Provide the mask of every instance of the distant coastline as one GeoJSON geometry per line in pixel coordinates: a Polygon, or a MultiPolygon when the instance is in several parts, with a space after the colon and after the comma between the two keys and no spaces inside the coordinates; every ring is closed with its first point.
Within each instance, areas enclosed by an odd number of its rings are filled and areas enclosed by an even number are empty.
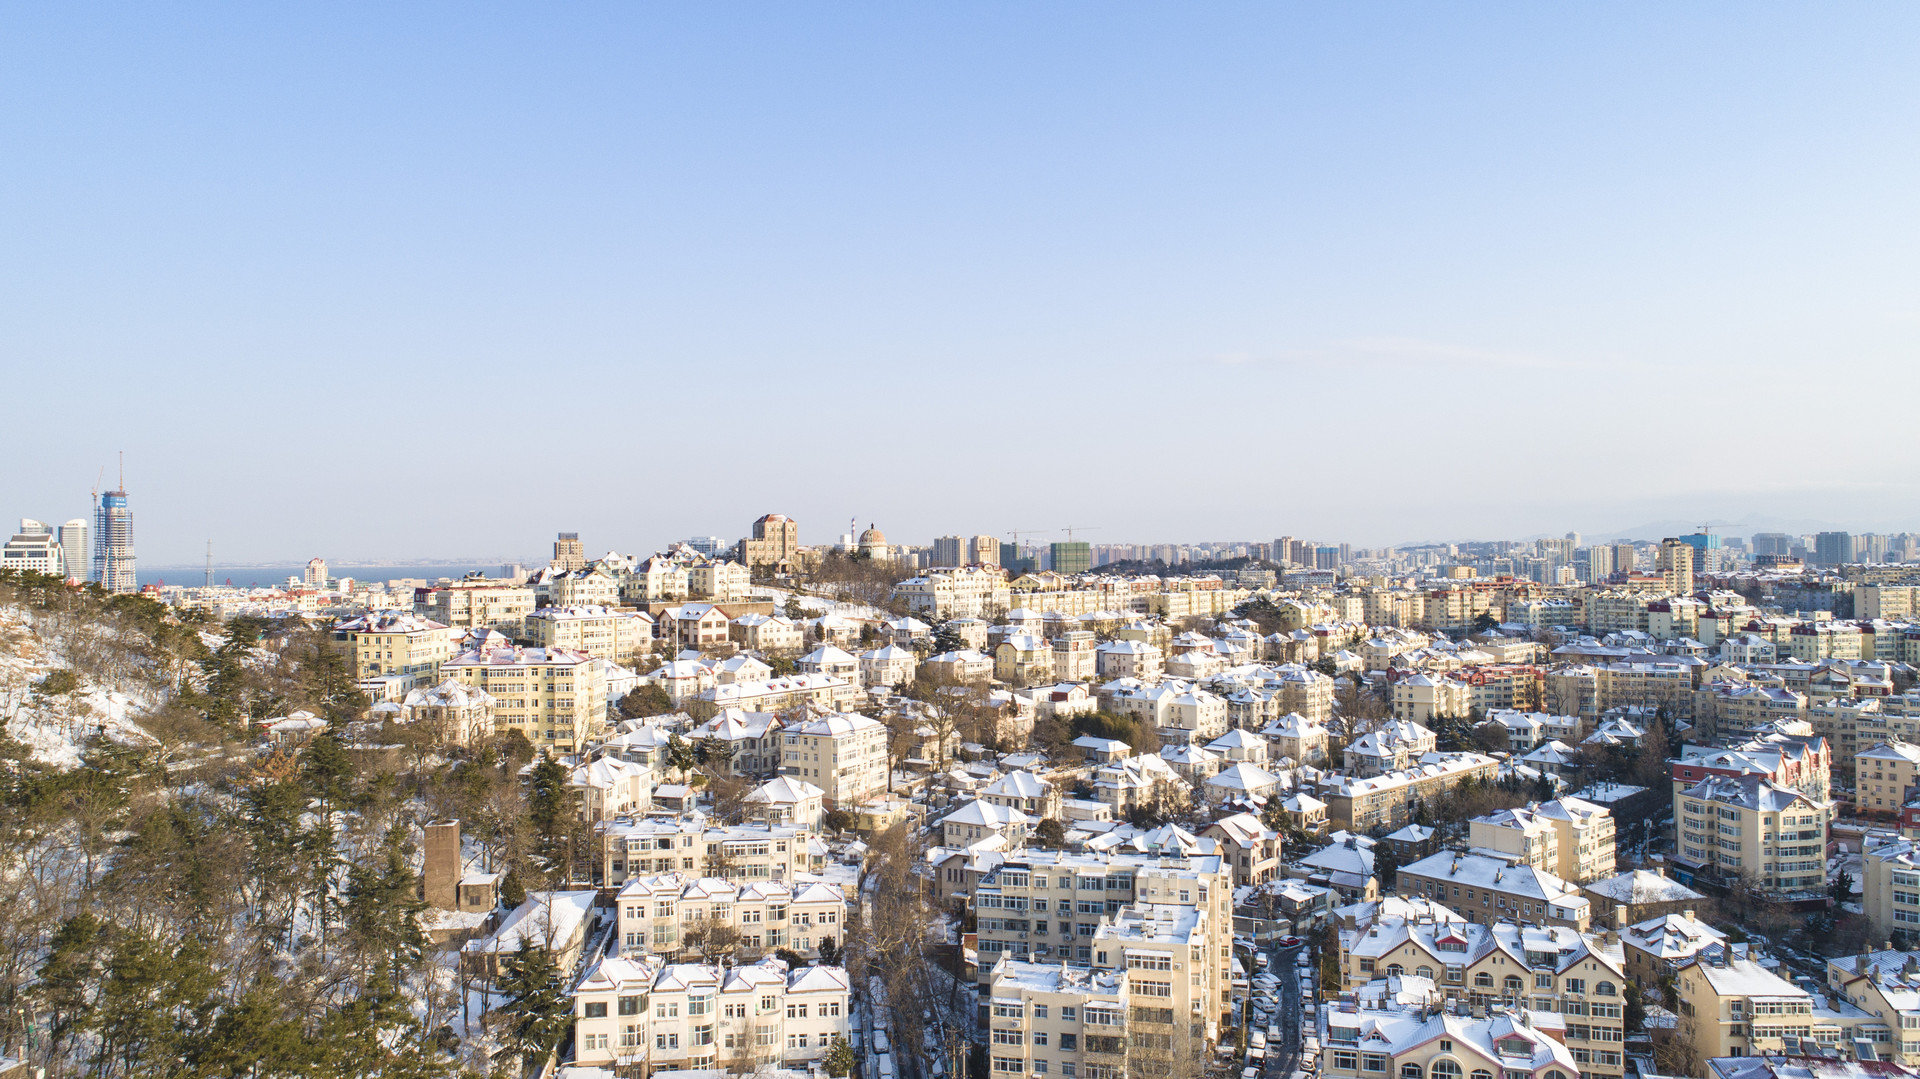
{"type": "MultiPolygon", "coordinates": [[[[335,578],[376,581],[410,578],[432,580],[443,577],[458,577],[475,571],[488,576],[498,576],[502,566],[514,563],[513,559],[492,560],[329,563],[329,575],[335,578]]],[[[218,585],[232,584],[237,587],[282,587],[288,577],[304,575],[305,563],[216,563],[212,567],[213,580],[218,585]]],[[[139,565],[137,573],[137,584],[203,585],[206,577],[206,565],[139,565]]],[[[531,568],[546,564],[529,559],[518,563],[531,568]]]]}

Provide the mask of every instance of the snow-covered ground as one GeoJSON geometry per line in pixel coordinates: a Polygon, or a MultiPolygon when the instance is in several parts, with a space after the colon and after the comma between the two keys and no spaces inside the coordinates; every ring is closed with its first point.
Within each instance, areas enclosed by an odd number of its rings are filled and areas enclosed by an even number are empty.
{"type": "Polygon", "coordinates": [[[82,683],[73,693],[51,697],[41,694],[33,687],[52,672],[69,666],[65,660],[68,644],[62,633],[27,609],[0,607],[0,714],[8,734],[26,744],[35,759],[64,769],[79,765],[83,744],[97,732],[131,745],[151,740],[134,719],[158,703],[143,689],[82,683]]]}
{"type": "Polygon", "coordinates": [[[868,620],[892,620],[895,616],[883,610],[867,605],[794,592],[776,587],[755,585],[753,591],[757,594],[771,595],[775,598],[776,606],[781,608],[790,599],[797,599],[801,608],[808,617],[817,617],[830,613],[849,618],[868,620]]]}

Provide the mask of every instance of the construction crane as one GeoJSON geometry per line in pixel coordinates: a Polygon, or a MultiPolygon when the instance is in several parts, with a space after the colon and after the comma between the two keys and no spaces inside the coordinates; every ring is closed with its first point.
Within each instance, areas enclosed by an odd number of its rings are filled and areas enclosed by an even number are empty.
{"type": "Polygon", "coordinates": [[[1009,530],[1008,534],[1017,548],[1021,535],[1027,535],[1044,534],[1050,530],[1020,529],[1009,530]]]}
{"type": "Polygon", "coordinates": [[[1066,526],[1059,530],[1065,532],[1069,541],[1072,541],[1074,532],[1077,531],[1087,531],[1098,530],[1099,526],[1066,526]]]}

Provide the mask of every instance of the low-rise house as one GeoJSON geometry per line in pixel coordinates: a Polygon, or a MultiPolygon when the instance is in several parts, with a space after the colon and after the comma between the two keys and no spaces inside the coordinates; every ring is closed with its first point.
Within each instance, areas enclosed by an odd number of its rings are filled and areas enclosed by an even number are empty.
{"type": "Polygon", "coordinates": [[[1278,874],[1283,845],[1280,833],[1264,825],[1258,817],[1244,812],[1223,817],[1211,824],[1200,833],[1219,842],[1222,852],[1233,868],[1236,885],[1260,884],[1272,880],[1278,874]]]}
{"type": "Polygon", "coordinates": [[[987,850],[1016,850],[1024,846],[1035,820],[1019,810],[975,799],[968,801],[947,815],[941,822],[944,846],[970,848],[985,845],[987,850]]]}
{"type": "Polygon", "coordinates": [[[751,819],[769,823],[792,824],[811,829],[818,827],[823,811],[824,790],[808,782],[790,776],[778,776],[763,783],[745,796],[746,810],[751,819]]]}
{"type": "Polygon", "coordinates": [[[781,720],[772,712],[750,712],[737,708],[728,708],[689,731],[688,741],[706,744],[714,748],[702,763],[724,774],[738,776],[757,776],[771,774],[779,769],[781,761],[781,720]]]}
{"type": "Polygon", "coordinates": [[[1436,737],[1432,730],[1416,722],[1394,721],[1361,736],[1346,748],[1344,756],[1345,771],[1357,777],[1366,778],[1409,768],[1427,754],[1435,751],[1436,737]]]}
{"type": "Polygon", "coordinates": [[[1715,927],[1696,918],[1692,909],[1678,914],[1666,914],[1633,924],[1619,933],[1627,973],[1645,984],[1656,984],[1669,975],[1676,974],[1679,967],[1707,948],[1723,945],[1727,936],[1715,927]]]}
{"type": "Polygon", "coordinates": [[[804,631],[799,623],[783,615],[750,613],[731,619],[728,631],[729,637],[739,648],[755,650],[770,655],[782,655],[796,653],[804,646],[804,631]]]}
{"type": "Polygon", "coordinates": [[[610,755],[602,755],[571,769],[567,786],[575,798],[576,818],[592,824],[611,818],[645,813],[651,806],[654,775],[651,769],[610,755]]]}
{"type": "Polygon", "coordinates": [[[1593,904],[1596,919],[1616,912],[1609,924],[1633,924],[1662,915],[1683,913],[1703,903],[1706,896],[1665,875],[1663,869],[1649,870],[1630,870],[1599,880],[1582,884],[1581,889],[1593,904]]]}
{"type": "Polygon", "coordinates": [[[1019,810],[1035,822],[1048,819],[1060,820],[1062,795],[1059,786],[1030,772],[1014,771],[997,778],[979,791],[980,800],[1000,807],[1019,810]]]}
{"type": "Polygon", "coordinates": [[[525,948],[546,950],[552,954],[560,970],[571,970],[578,961],[593,919],[593,909],[597,892],[587,891],[544,891],[528,893],[526,900],[507,915],[492,933],[468,941],[462,948],[460,959],[462,970],[490,979],[498,978],[503,959],[525,948]]]}
{"type": "Polygon", "coordinates": [[[429,688],[417,688],[408,692],[401,705],[401,720],[410,725],[422,725],[442,742],[463,745],[476,743],[490,736],[495,730],[495,699],[483,690],[451,678],[429,688]]]}
{"type": "Polygon", "coordinates": [[[1291,712],[1273,721],[1261,733],[1270,744],[1276,760],[1289,761],[1296,765],[1320,766],[1326,762],[1328,738],[1325,724],[1291,712]]]}
{"type": "Polygon", "coordinates": [[[912,683],[919,659],[912,651],[897,644],[890,644],[885,646],[862,653],[859,658],[861,680],[868,686],[904,687],[912,683]]]}
{"type": "Polygon", "coordinates": [[[981,652],[971,648],[932,655],[922,665],[922,673],[927,677],[943,684],[974,684],[987,682],[995,676],[995,659],[981,652]]]}

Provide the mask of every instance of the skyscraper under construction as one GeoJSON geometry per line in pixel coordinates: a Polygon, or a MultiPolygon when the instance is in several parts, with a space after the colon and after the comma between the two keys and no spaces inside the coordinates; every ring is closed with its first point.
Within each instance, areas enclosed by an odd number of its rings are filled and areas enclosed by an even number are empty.
{"type": "Polygon", "coordinates": [[[137,591],[132,523],[122,474],[120,489],[100,493],[97,497],[93,541],[93,562],[90,578],[108,592],[131,593],[137,591]]]}

